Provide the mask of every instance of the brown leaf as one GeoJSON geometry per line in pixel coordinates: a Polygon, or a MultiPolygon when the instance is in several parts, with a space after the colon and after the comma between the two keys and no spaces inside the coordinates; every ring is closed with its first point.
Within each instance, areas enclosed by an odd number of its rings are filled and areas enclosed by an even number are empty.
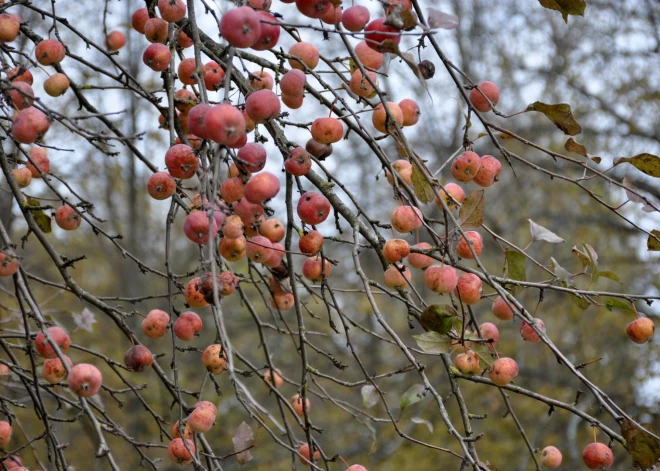
{"type": "Polygon", "coordinates": [[[567,22],[568,15],[583,16],[586,6],[586,0],[539,0],[539,3],[545,8],[558,11],[562,14],[564,21],[567,22]]]}
{"type": "Polygon", "coordinates": [[[653,177],[660,178],[660,157],[647,153],[642,153],[630,158],[622,157],[614,160],[614,167],[622,163],[629,163],[631,164],[644,173],[653,177]]]}
{"type": "Polygon", "coordinates": [[[573,138],[569,138],[566,142],[564,147],[567,151],[576,153],[583,156],[583,157],[588,158],[587,150],[585,146],[576,142],[573,138]]]}
{"type": "Polygon", "coordinates": [[[461,206],[459,212],[458,224],[464,229],[471,229],[480,227],[484,221],[483,210],[484,212],[484,190],[477,190],[466,197],[461,206]]]}
{"type": "Polygon", "coordinates": [[[644,469],[653,467],[660,458],[660,438],[643,429],[630,419],[625,418],[621,425],[621,432],[626,441],[626,448],[633,459],[640,467],[644,469]]]}
{"type": "Polygon", "coordinates": [[[649,236],[647,242],[647,247],[648,251],[660,251],[660,242],[656,239],[660,239],[660,231],[658,230],[652,230],[650,235],[649,236]]]}
{"type": "Polygon", "coordinates": [[[435,198],[435,195],[432,186],[419,168],[416,163],[412,162],[412,174],[411,178],[415,194],[420,201],[425,204],[432,202],[435,198]]]}
{"type": "Polygon", "coordinates": [[[565,103],[559,104],[547,104],[537,101],[527,107],[526,111],[537,111],[544,114],[561,130],[566,134],[572,136],[582,132],[581,126],[576,121],[572,114],[570,105],[565,103]]]}
{"type": "Polygon", "coordinates": [[[415,60],[414,56],[410,53],[406,52],[400,53],[397,46],[397,49],[395,53],[399,55],[403,61],[407,64],[416,76],[431,99],[433,101],[432,97],[430,93],[424,77],[415,60]]]}

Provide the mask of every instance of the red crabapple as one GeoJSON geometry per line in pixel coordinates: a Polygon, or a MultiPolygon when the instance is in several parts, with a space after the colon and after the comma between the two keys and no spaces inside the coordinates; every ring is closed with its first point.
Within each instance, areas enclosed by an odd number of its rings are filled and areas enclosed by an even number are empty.
{"type": "Polygon", "coordinates": [[[14,41],[20,32],[20,23],[16,16],[4,13],[0,15],[0,41],[5,43],[14,41]]]}
{"type": "Polygon", "coordinates": [[[244,196],[249,202],[257,204],[263,204],[264,202],[273,198],[279,193],[280,187],[280,182],[276,175],[269,172],[261,172],[250,179],[245,186],[244,191],[244,196]]]}
{"type": "Polygon", "coordinates": [[[338,25],[341,21],[342,12],[341,7],[336,7],[332,6],[331,8],[326,11],[320,19],[324,23],[331,25],[338,25]]]}
{"type": "Polygon", "coordinates": [[[196,70],[196,59],[193,57],[182,60],[179,64],[177,70],[177,74],[179,79],[183,84],[190,85],[197,83],[196,79],[193,75],[196,70]]]}
{"type": "Polygon", "coordinates": [[[222,68],[216,61],[210,61],[205,63],[203,67],[203,77],[206,89],[210,91],[216,91],[223,86],[225,77],[225,72],[222,68]]]}
{"type": "Polygon", "coordinates": [[[264,89],[248,94],[245,101],[245,109],[248,116],[256,123],[264,123],[271,119],[277,118],[280,114],[281,108],[279,99],[275,93],[268,89],[264,89]]]}
{"type": "Polygon", "coordinates": [[[149,177],[147,184],[147,190],[149,195],[156,200],[163,200],[172,196],[176,190],[176,182],[168,172],[156,172],[149,177]]]}
{"type": "Polygon", "coordinates": [[[484,81],[478,84],[477,88],[472,89],[469,96],[471,102],[475,109],[481,112],[489,112],[493,107],[488,103],[488,99],[495,107],[498,103],[499,99],[499,89],[495,83],[488,81],[484,81]]]}
{"type": "Polygon", "coordinates": [[[64,59],[66,52],[64,45],[59,41],[51,39],[46,39],[37,44],[35,51],[35,59],[42,65],[53,65],[59,63],[64,59]]]}
{"type": "MultiPolygon", "coordinates": [[[[393,169],[406,184],[412,185],[412,165],[409,161],[402,159],[394,161],[391,165],[393,169]]],[[[392,174],[386,169],[386,178],[390,184],[394,184],[394,180],[392,174]]]]}
{"type": "Polygon", "coordinates": [[[126,43],[126,36],[120,31],[114,31],[110,32],[105,39],[105,47],[110,51],[116,51],[122,48],[126,43]]]}
{"type": "Polygon", "coordinates": [[[400,42],[401,36],[400,30],[385,24],[386,18],[378,18],[372,21],[365,27],[365,41],[369,47],[379,52],[393,52],[400,42]]]}
{"type": "Polygon", "coordinates": [[[344,130],[342,122],[336,118],[328,117],[322,117],[314,120],[311,128],[312,138],[316,141],[322,144],[331,144],[337,142],[342,139],[344,130]]]}
{"type": "Polygon", "coordinates": [[[393,263],[398,262],[402,260],[407,257],[410,253],[410,247],[407,241],[400,239],[392,239],[387,241],[384,245],[382,250],[383,256],[388,263],[393,263]]]}
{"type": "Polygon", "coordinates": [[[482,282],[480,278],[470,272],[459,276],[455,293],[463,303],[471,305],[477,304],[481,298],[482,282]]]}
{"type": "Polygon", "coordinates": [[[272,248],[272,242],[265,237],[257,235],[249,240],[248,239],[246,251],[248,258],[256,263],[261,263],[266,261],[273,255],[272,248]]]}
{"type": "Polygon", "coordinates": [[[290,400],[290,402],[293,408],[295,413],[300,417],[304,417],[304,409],[309,413],[311,407],[311,403],[309,398],[305,398],[304,408],[302,398],[299,394],[295,394],[290,400]]]}
{"type": "MultiPolygon", "coordinates": [[[[383,133],[391,132],[395,129],[392,122],[388,116],[382,103],[379,103],[374,109],[372,116],[372,124],[377,130],[383,133]]],[[[399,126],[403,126],[404,117],[403,112],[397,104],[393,102],[386,102],[390,113],[399,126]]]]}
{"type": "Polygon", "coordinates": [[[36,146],[31,148],[28,154],[31,161],[26,164],[26,168],[30,170],[33,178],[41,178],[40,169],[44,174],[48,174],[50,170],[50,162],[48,158],[46,149],[36,146]]]}
{"type": "Polygon", "coordinates": [[[236,215],[229,215],[225,221],[222,227],[222,233],[224,238],[231,239],[236,239],[243,236],[244,232],[244,223],[240,216],[236,215]]]}
{"type": "Polygon", "coordinates": [[[496,317],[501,320],[510,320],[514,318],[514,314],[511,308],[504,299],[500,296],[498,296],[493,303],[492,307],[492,311],[495,316],[496,317]]]}
{"type": "Polygon", "coordinates": [[[285,170],[292,175],[297,176],[303,176],[308,173],[312,166],[310,155],[305,148],[300,147],[296,147],[291,153],[284,163],[285,170]]]}
{"type": "Polygon", "coordinates": [[[421,115],[421,111],[418,104],[414,100],[410,99],[403,99],[398,105],[403,113],[403,126],[411,126],[416,124],[419,120],[421,115]]]}
{"type": "Polygon", "coordinates": [[[423,226],[423,214],[419,208],[411,206],[399,206],[392,212],[391,221],[392,225],[395,230],[400,233],[407,233],[420,228],[423,226]]]}
{"type": "Polygon", "coordinates": [[[148,338],[157,339],[163,337],[167,331],[170,319],[170,315],[161,310],[155,309],[149,312],[146,318],[144,318],[141,324],[142,331],[148,338]]]}
{"type": "Polygon", "coordinates": [[[412,276],[410,271],[407,267],[403,266],[391,265],[384,273],[384,282],[387,287],[394,289],[406,289],[409,285],[412,276]],[[398,269],[401,268],[401,271],[398,269]]]}
{"type": "MultiPolygon", "coordinates": [[[[181,89],[176,91],[174,98],[175,106],[182,114],[187,115],[192,108],[199,103],[199,100],[193,92],[189,90],[185,89],[181,89]]],[[[188,118],[180,120],[188,122],[188,118]]]]}
{"type": "Polygon", "coordinates": [[[70,81],[66,75],[61,73],[56,73],[49,77],[44,83],[44,89],[49,96],[55,97],[63,95],[68,89],[70,85],[70,81]]]}
{"type": "Polygon", "coordinates": [[[32,172],[26,167],[22,168],[12,169],[12,175],[17,184],[19,188],[23,188],[28,187],[32,179],[32,172]]]}
{"type": "Polygon", "coordinates": [[[214,239],[218,229],[214,218],[211,219],[211,224],[209,224],[209,218],[205,211],[192,211],[186,218],[183,229],[186,236],[192,241],[200,245],[206,244],[210,239],[214,239]]]}
{"type": "Polygon", "coordinates": [[[246,250],[247,242],[245,237],[241,236],[234,239],[229,239],[223,236],[218,245],[218,250],[224,259],[230,262],[235,262],[240,260],[246,256],[246,250]]]}
{"type": "Polygon", "coordinates": [[[309,255],[314,255],[318,253],[323,245],[324,240],[322,235],[316,230],[312,230],[306,234],[301,237],[299,241],[299,250],[303,253],[309,255]]]}
{"type": "Polygon", "coordinates": [[[479,329],[481,334],[481,338],[487,340],[492,339],[492,343],[487,343],[486,345],[490,350],[494,350],[495,346],[499,339],[499,330],[494,324],[489,322],[485,322],[480,325],[479,329]]]}
{"type": "Polygon", "coordinates": [[[57,209],[55,216],[55,222],[61,229],[70,231],[77,229],[81,225],[82,219],[78,212],[74,208],[67,204],[66,204],[57,209]]]}
{"type": "Polygon", "coordinates": [[[259,229],[260,235],[264,236],[274,243],[280,242],[284,238],[286,231],[286,227],[278,220],[274,218],[270,218],[265,221],[260,225],[259,229]]]}
{"type": "Polygon", "coordinates": [[[151,43],[159,43],[163,44],[167,42],[168,34],[168,23],[164,20],[160,18],[150,18],[145,25],[145,38],[151,43]]]}
{"type": "Polygon", "coordinates": [[[614,458],[612,451],[606,444],[595,442],[588,445],[584,450],[582,455],[583,461],[588,468],[591,469],[605,470],[610,468],[613,462],[614,458]]]}
{"type": "Polygon", "coordinates": [[[165,155],[165,164],[170,174],[176,178],[187,179],[194,176],[199,166],[199,161],[193,149],[189,146],[185,144],[176,144],[169,148],[165,155]]]}
{"type": "MultiPolygon", "coordinates": [[[[444,190],[440,189],[438,193],[440,197],[450,209],[452,209],[465,200],[465,194],[463,189],[458,185],[454,183],[449,183],[444,186],[444,190]]],[[[443,209],[442,205],[436,197],[436,205],[439,209],[443,209]]]]}
{"type": "MultiPolygon", "coordinates": [[[[309,444],[305,443],[299,447],[298,452],[301,455],[300,460],[301,463],[306,466],[309,466],[309,462],[312,461],[309,444]]],[[[318,461],[320,458],[320,452],[314,447],[314,461],[318,461]]]]}
{"type": "Polygon", "coordinates": [[[158,73],[166,70],[169,66],[171,58],[171,53],[168,46],[158,43],[154,43],[147,47],[143,54],[143,63],[158,73]]]}
{"type": "Polygon", "coordinates": [[[274,80],[270,73],[263,71],[257,71],[250,73],[249,80],[250,85],[254,91],[265,89],[272,90],[274,86],[274,80]]]}
{"type": "Polygon", "coordinates": [[[297,205],[297,214],[304,223],[311,225],[317,225],[326,220],[330,213],[331,206],[330,203],[326,197],[320,193],[316,192],[306,192],[300,198],[297,205]]]}
{"type": "Polygon", "coordinates": [[[327,259],[323,259],[323,264],[321,257],[319,255],[312,257],[308,257],[303,264],[302,273],[304,277],[313,282],[321,282],[325,275],[325,278],[329,278],[331,274],[331,264],[327,259]]]}
{"type": "MultiPolygon", "coordinates": [[[[535,343],[541,341],[541,338],[525,320],[521,320],[520,329],[520,333],[523,339],[535,343]]],[[[547,332],[543,321],[538,318],[534,318],[534,323],[538,329],[542,332],[547,332]]]]}
{"type": "Polygon", "coordinates": [[[477,354],[471,350],[464,353],[457,355],[454,361],[455,366],[461,373],[469,375],[477,374],[481,372],[482,368],[480,365],[480,360],[477,354]]]}
{"type": "Polygon", "coordinates": [[[283,94],[294,95],[299,95],[303,94],[306,82],[306,77],[304,73],[300,70],[296,69],[292,69],[285,73],[280,80],[280,89],[283,94]]]}
{"type": "Polygon", "coordinates": [[[196,451],[195,445],[193,441],[189,439],[185,439],[185,445],[183,439],[179,437],[172,440],[168,446],[167,450],[169,459],[178,464],[182,465],[191,463],[193,460],[193,455],[196,451]]]}
{"type": "Polygon", "coordinates": [[[480,163],[480,168],[472,181],[480,186],[485,187],[491,186],[498,178],[502,170],[502,164],[494,157],[489,155],[481,156],[480,163]]]}
{"type": "Polygon", "coordinates": [[[247,6],[240,7],[231,9],[222,16],[220,23],[220,32],[222,37],[232,46],[239,48],[247,48],[253,46],[257,41],[261,34],[261,25],[260,18],[255,10],[247,6]]]}
{"type": "Polygon", "coordinates": [[[246,124],[242,112],[229,104],[220,104],[213,107],[206,112],[204,119],[204,125],[207,131],[208,137],[217,143],[225,145],[231,146],[246,135],[246,124]]]}
{"type": "Polygon", "coordinates": [[[186,420],[186,425],[195,432],[202,433],[208,432],[212,427],[217,414],[217,409],[215,405],[208,401],[201,401],[196,404],[194,409],[188,416],[186,420]]]}
{"type": "Polygon", "coordinates": [[[10,85],[14,88],[9,89],[8,94],[11,100],[14,107],[18,110],[21,110],[33,106],[34,102],[34,92],[32,88],[28,83],[24,82],[14,82],[10,85]]]}
{"type": "Polygon", "coordinates": [[[315,69],[318,64],[320,56],[316,46],[307,42],[297,42],[289,50],[288,54],[296,58],[289,58],[288,61],[290,66],[294,69],[305,70],[305,66],[310,69],[315,69]]]}
{"type": "Polygon", "coordinates": [[[451,292],[456,288],[458,281],[458,275],[455,268],[447,265],[432,265],[427,268],[424,273],[424,279],[426,287],[430,290],[437,293],[447,293],[451,292]]]}
{"type": "Polygon", "coordinates": [[[384,58],[383,54],[371,48],[365,41],[362,41],[356,45],[355,49],[355,53],[358,59],[364,66],[376,70],[381,68],[384,62],[384,58]]]}
{"type": "Polygon", "coordinates": [[[332,3],[328,0],[295,0],[296,5],[299,11],[304,15],[310,18],[318,19],[325,15],[327,11],[333,8],[332,3]]]}
{"type": "Polygon", "coordinates": [[[177,44],[180,48],[185,49],[193,46],[194,42],[186,33],[179,28],[177,28],[174,34],[175,39],[176,37],[177,44]]]}
{"type": "Polygon", "coordinates": [[[8,422],[4,421],[0,421],[0,447],[4,447],[10,442],[12,434],[12,427],[8,422]]]}
{"type": "MultiPolygon", "coordinates": [[[[180,438],[182,437],[181,433],[179,430],[179,421],[178,419],[172,427],[172,437],[173,439],[180,438]]],[[[190,439],[193,437],[193,431],[186,425],[182,428],[183,434],[183,438],[190,439]]]]}
{"type": "MultiPolygon", "coordinates": [[[[69,335],[61,328],[56,326],[54,327],[49,327],[47,331],[50,338],[60,349],[63,354],[67,352],[70,346],[70,340],[69,335]]],[[[42,357],[48,359],[57,357],[57,354],[43,332],[39,332],[34,341],[35,348],[42,357]]]]}
{"type": "Polygon", "coordinates": [[[4,253],[0,252],[0,277],[4,277],[13,276],[18,270],[20,265],[19,260],[11,255],[4,253]]]}
{"type": "Polygon", "coordinates": [[[547,446],[542,450],[540,462],[545,468],[552,469],[556,469],[561,465],[562,461],[562,455],[559,449],[553,446],[547,446]]]}
{"type": "MultiPolygon", "coordinates": [[[[353,73],[350,80],[349,85],[350,90],[357,95],[361,97],[371,97],[375,92],[373,87],[369,81],[362,73],[358,68],[353,73]]],[[[367,75],[377,87],[379,83],[376,73],[370,71],[366,71],[367,75]]]]}
{"type": "Polygon", "coordinates": [[[209,135],[205,126],[205,118],[208,111],[212,109],[211,105],[200,103],[189,110],[188,117],[188,127],[190,132],[201,139],[208,139],[209,135]]]}
{"type": "Polygon", "coordinates": [[[249,202],[245,197],[238,202],[232,205],[235,214],[239,216],[246,227],[258,221],[264,217],[264,208],[260,205],[249,202]]]}
{"type": "Polygon", "coordinates": [[[191,311],[187,311],[182,313],[173,325],[173,330],[176,337],[184,341],[189,341],[199,334],[203,327],[201,318],[195,313],[191,311]]]}
{"type": "Polygon", "coordinates": [[[21,110],[14,116],[11,129],[12,135],[17,141],[26,144],[30,144],[42,138],[48,130],[50,126],[50,122],[45,114],[37,108],[31,106],[21,110]]]}
{"type": "Polygon", "coordinates": [[[478,232],[474,231],[465,231],[465,238],[461,235],[459,240],[456,246],[456,253],[462,258],[469,259],[473,259],[475,258],[470,248],[471,245],[474,252],[476,256],[480,256],[482,252],[483,248],[483,241],[481,236],[478,232]],[[466,238],[472,243],[468,244],[466,238]]]}
{"type": "Polygon", "coordinates": [[[500,387],[509,384],[518,375],[519,371],[517,363],[511,358],[504,357],[496,360],[493,364],[491,369],[488,374],[489,377],[494,384],[500,387]]]}
{"type": "Polygon", "coordinates": [[[353,5],[342,12],[341,22],[345,29],[351,32],[359,32],[367,25],[370,19],[370,12],[365,6],[359,5],[353,5]]]}
{"type": "Polygon", "coordinates": [[[279,24],[272,24],[277,22],[277,18],[270,13],[265,11],[257,11],[257,16],[260,23],[260,33],[255,43],[251,46],[253,50],[262,51],[269,50],[275,47],[278,42],[280,34],[280,28],[279,24]]]}
{"type": "Polygon", "coordinates": [[[246,172],[251,172],[255,173],[260,171],[265,167],[267,159],[267,153],[265,147],[259,143],[248,143],[237,152],[237,159],[236,164],[238,168],[246,172]]]}
{"type": "Polygon", "coordinates": [[[227,368],[227,362],[224,355],[222,345],[217,344],[207,346],[202,355],[202,363],[209,372],[215,375],[223,373],[227,368]]]}
{"type": "Polygon", "coordinates": [[[281,311],[285,311],[294,307],[295,303],[295,299],[291,293],[287,293],[280,295],[276,295],[271,298],[271,306],[275,309],[277,309],[281,311]]]}
{"type": "Polygon", "coordinates": [[[318,142],[313,139],[309,139],[306,144],[305,148],[308,152],[319,160],[323,160],[332,154],[333,148],[331,144],[322,144],[318,142]]]}
{"type": "Polygon", "coordinates": [[[129,370],[136,372],[141,372],[153,365],[153,356],[149,349],[143,345],[134,345],[125,352],[124,359],[124,363],[129,370]]]}
{"type": "Polygon", "coordinates": [[[654,333],[655,327],[653,321],[649,318],[643,317],[635,320],[628,324],[626,328],[626,332],[629,338],[634,342],[640,344],[644,343],[652,337],[654,333]]]}
{"type": "Polygon", "coordinates": [[[81,397],[90,397],[94,395],[100,390],[102,383],[102,374],[96,367],[90,364],[81,363],[74,366],[70,369],[68,377],[68,386],[74,393],[81,397]]]}
{"type": "Polygon", "coordinates": [[[304,100],[304,94],[296,95],[289,95],[282,92],[281,99],[282,103],[289,109],[298,109],[302,107],[304,100]]]}
{"type": "MultiPolygon", "coordinates": [[[[58,357],[54,358],[50,358],[45,360],[42,371],[42,375],[45,380],[52,384],[56,384],[61,382],[67,378],[68,373],[62,361],[58,357]]],[[[73,367],[73,363],[69,357],[64,354],[64,358],[70,369],[73,367]]]]}
{"type": "Polygon", "coordinates": [[[227,203],[232,203],[240,200],[244,195],[245,184],[242,178],[238,177],[235,177],[224,180],[220,186],[220,194],[223,200],[227,203]]]}
{"type": "Polygon", "coordinates": [[[33,75],[24,65],[20,65],[10,70],[7,74],[7,79],[13,83],[18,82],[23,82],[27,83],[32,86],[33,82],[33,75]]]}
{"type": "Polygon", "coordinates": [[[175,23],[181,20],[185,17],[187,8],[185,2],[182,0],[158,0],[158,8],[160,12],[162,18],[168,22],[175,23]]]}
{"type": "MultiPolygon", "coordinates": [[[[424,269],[429,267],[433,265],[434,259],[428,255],[417,253],[411,252],[408,257],[408,261],[410,265],[414,268],[420,269],[424,269]]],[[[424,242],[411,246],[414,248],[422,250],[431,249],[432,247],[429,243],[424,242]]]]}
{"type": "Polygon", "coordinates": [[[472,180],[480,169],[481,161],[479,155],[471,151],[466,151],[458,157],[453,163],[451,167],[451,172],[455,179],[461,182],[468,182],[472,180]]]}
{"type": "Polygon", "coordinates": [[[351,465],[348,469],[347,467],[346,471],[367,471],[367,468],[358,464],[353,464],[355,465],[351,465]]]}
{"type": "Polygon", "coordinates": [[[264,371],[264,379],[274,387],[277,389],[281,387],[285,383],[282,377],[278,371],[271,372],[270,368],[264,371]]]}
{"type": "Polygon", "coordinates": [[[141,34],[145,34],[145,27],[146,23],[149,19],[149,13],[147,8],[141,8],[137,10],[132,14],[131,23],[133,28],[141,34]]]}

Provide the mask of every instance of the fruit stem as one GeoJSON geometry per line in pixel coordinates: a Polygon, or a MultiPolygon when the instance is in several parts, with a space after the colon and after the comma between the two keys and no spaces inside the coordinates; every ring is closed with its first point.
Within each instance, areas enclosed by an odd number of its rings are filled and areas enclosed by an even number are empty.
{"type": "Polygon", "coordinates": [[[631,303],[635,313],[637,319],[639,319],[639,314],[634,303],[631,303]]]}
{"type": "Polygon", "coordinates": [[[349,468],[349,466],[345,459],[340,455],[337,457],[344,463],[347,468],[349,468]]]}
{"type": "Polygon", "coordinates": [[[598,442],[597,441],[596,434],[596,427],[592,427],[593,433],[594,443],[598,442]]]}

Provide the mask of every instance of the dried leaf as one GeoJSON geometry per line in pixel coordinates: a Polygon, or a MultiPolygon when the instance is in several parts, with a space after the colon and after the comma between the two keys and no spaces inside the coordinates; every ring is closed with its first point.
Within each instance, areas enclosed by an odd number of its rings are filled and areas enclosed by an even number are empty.
{"type": "MultiPolygon", "coordinates": [[[[510,279],[520,281],[526,281],[526,259],[525,255],[518,251],[514,250],[506,250],[505,255],[506,259],[505,276],[510,279]]],[[[512,290],[515,295],[522,290],[522,287],[514,285],[512,290]]]]}
{"type": "Polygon", "coordinates": [[[254,435],[250,426],[247,423],[243,422],[236,428],[232,439],[234,447],[234,452],[237,453],[236,457],[240,465],[242,465],[252,460],[253,458],[250,452],[247,448],[254,442],[254,435]]]}
{"type": "Polygon", "coordinates": [[[657,239],[660,239],[660,231],[658,230],[652,230],[651,233],[648,238],[647,243],[647,247],[648,251],[660,251],[660,241],[657,239]]]}
{"type": "Polygon", "coordinates": [[[539,0],[539,3],[545,8],[558,11],[562,14],[563,20],[567,23],[568,15],[580,16],[584,16],[584,12],[586,8],[586,0],[539,0]]]}
{"type": "Polygon", "coordinates": [[[606,301],[605,306],[608,311],[612,311],[614,309],[618,309],[627,313],[635,314],[635,310],[633,306],[628,302],[624,300],[617,298],[610,298],[606,301]]]}
{"type": "Polygon", "coordinates": [[[426,388],[423,384],[416,384],[411,387],[401,396],[400,401],[400,408],[402,411],[409,406],[419,402],[423,400],[425,396],[425,392],[426,388]]]}
{"type": "Polygon", "coordinates": [[[425,204],[429,203],[435,200],[435,195],[432,186],[419,168],[416,163],[412,162],[412,176],[411,178],[415,194],[420,201],[425,204]]]}
{"type": "Polygon", "coordinates": [[[534,241],[541,240],[546,241],[552,243],[561,243],[565,241],[554,233],[546,228],[537,224],[529,218],[528,220],[530,223],[530,230],[532,237],[534,241]]]}
{"type": "Polygon", "coordinates": [[[643,469],[652,468],[660,458],[660,438],[657,436],[643,429],[626,417],[621,424],[621,432],[626,442],[626,447],[633,460],[643,469]]]}
{"type": "Polygon", "coordinates": [[[598,156],[594,156],[589,154],[585,146],[579,143],[572,138],[569,138],[566,142],[564,147],[567,151],[576,153],[586,158],[590,158],[592,160],[596,163],[600,163],[602,159],[598,156]]]}
{"type": "MultiPolygon", "coordinates": [[[[495,136],[496,137],[505,140],[515,140],[516,138],[510,134],[504,133],[506,132],[503,132],[494,134],[495,136]]],[[[475,141],[480,138],[489,136],[489,134],[487,133],[479,133],[475,139],[475,141]]],[[[513,132],[512,129],[511,132],[513,132]]]]}
{"type": "Polygon", "coordinates": [[[448,337],[441,335],[436,332],[431,331],[418,335],[414,335],[413,338],[421,350],[427,353],[432,353],[436,354],[449,352],[454,348],[453,341],[448,337]]]}
{"type": "Polygon", "coordinates": [[[566,134],[572,136],[581,133],[582,129],[573,116],[569,104],[547,104],[537,101],[527,107],[526,111],[536,111],[544,114],[561,130],[566,134]]]}
{"type": "Polygon", "coordinates": [[[481,226],[484,221],[483,210],[484,212],[484,190],[477,190],[466,197],[461,206],[459,211],[458,224],[464,229],[475,229],[481,226]]]}
{"type": "Polygon", "coordinates": [[[455,29],[459,27],[459,20],[458,16],[445,13],[441,11],[434,8],[429,7],[427,21],[429,28],[434,29],[438,28],[445,29],[455,29]]]}
{"type": "Polygon", "coordinates": [[[624,177],[622,183],[622,184],[625,189],[626,194],[629,200],[630,201],[634,203],[641,203],[645,201],[639,196],[631,191],[629,190],[635,190],[635,189],[630,180],[628,177],[624,177]]]}
{"type": "MultiPolygon", "coordinates": [[[[50,233],[52,230],[51,221],[51,217],[45,214],[40,208],[39,210],[31,210],[30,212],[34,218],[35,222],[41,231],[45,233],[50,233]]],[[[25,208],[34,207],[40,207],[41,205],[38,200],[32,198],[26,197],[25,208]]]]}
{"type": "Polygon", "coordinates": [[[631,164],[644,173],[653,177],[660,178],[660,157],[647,153],[642,153],[630,158],[626,157],[622,157],[614,160],[614,167],[622,163],[629,163],[631,164]]]}
{"type": "Polygon", "coordinates": [[[561,267],[555,259],[551,257],[551,261],[553,269],[553,272],[557,278],[567,286],[576,287],[572,279],[572,275],[568,271],[561,267]]]}
{"type": "Polygon", "coordinates": [[[450,305],[440,305],[434,304],[427,307],[422,313],[420,323],[425,329],[444,335],[451,331],[454,326],[454,320],[458,317],[455,309],[450,305]]]}
{"type": "Polygon", "coordinates": [[[430,432],[433,433],[434,429],[433,424],[427,420],[423,419],[419,417],[414,417],[410,419],[413,423],[426,425],[430,432]]]}
{"type": "Polygon", "coordinates": [[[93,332],[93,325],[97,322],[93,313],[87,308],[83,308],[82,312],[80,314],[74,313],[72,314],[73,320],[76,326],[80,329],[84,330],[88,332],[93,332]]]}
{"type": "MultiPolygon", "coordinates": [[[[413,72],[418,79],[429,96],[429,97],[433,103],[433,98],[430,93],[425,79],[415,60],[415,58],[411,53],[407,52],[402,53],[398,50],[398,46],[395,45],[396,50],[390,51],[398,55],[408,66],[413,72]]],[[[388,42],[388,40],[384,42],[388,42]]]]}
{"type": "Polygon", "coordinates": [[[371,385],[366,385],[361,388],[361,392],[363,403],[365,408],[370,408],[376,405],[379,400],[379,396],[377,392],[375,387],[371,385]]]}

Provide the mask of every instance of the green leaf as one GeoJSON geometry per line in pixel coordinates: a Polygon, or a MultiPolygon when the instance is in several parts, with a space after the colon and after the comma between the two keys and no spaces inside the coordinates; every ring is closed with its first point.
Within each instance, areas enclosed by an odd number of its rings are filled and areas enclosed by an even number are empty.
{"type": "Polygon", "coordinates": [[[627,313],[635,314],[635,310],[632,305],[628,302],[624,300],[617,298],[610,298],[605,302],[605,306],[610,312],[614,309],[618,309],[627,313]]]}
{"type": "Polygon", "coordinates": [[[430,331],[432,332],[426,332],[422,334],[413,336],[420,349],[427,353],[446,353],[451,351],[454,347],[452,339],[441,335],[436,332],[430,331]]]}
{"type": "Polygon", "coordinates": [[[375,387],[371,385],[366,385],[361,388],[361,392],[363,403],[365,408],[370,408],[376,405],[379,400],[379,396],[377,392],[375,387]]]}
{"type": "MultiPolygon", "coordinates": [[[[526,258],[524,254],[515,250],[507,249],[505,253],[506,260],[505,277],[513,280],[522,281],[526,281],[526,258]]],[[[518,286],[513,286],[513,293],[516,294],[522,290],[522,287],[518,286]]]]}
{"type": "Polygon", "coordinates": [[[420,384],[415,384],[406,391],[402,396],[400,400],[400,408],[402,411],[409,406],[419,402],[425,397],[423,395],[426,389],[424,385],[420,384]]]}
{"type": "Polygon", "coordinates": [[[650,235],[649,236],[647,242],[647,247],[648,251],[660,251],[660,242],[657,240],[660,239],[660,231],[658,230],[652,230],[650,235]]]}
{"type": "MultiPolygon", "coordinates": [[[[481,342],[478,343],[474,342],[470,345],[470,349],[479,357],[481,362],[485,365],[483,369],[490,369],[493,363],[493,359],[489,349],[488,349],[487,345],[481,342]]],[[[472,339],[479,338],[474,334],[469,334],[465,336],[465,339],[472,339]]]]}
{"type": "Polygon", "coordinates": [[[537,101],[527,107],[526,111],[536,111],[544,114],[561,130],[566,134],[571,136],[581,133],[582,129],[573,116],[569,104],[547,104],[537,101]]]}
{"type": "Polygon", "coordinates": [[[660,178],[660,157],[647,153],[642,153],[630,158],[626,157],[622,157],[614,160],[614,167],[622,163],[629,163],[631,164],[644,173],[653,177],[660,178]]]}
{"type": "Polygon", "coordinates": [[[582,310],[586,310],[591,304],[588,300],[583,297],[580,297],[574,294],[571,294],[571,299],[576,306],[580,309],[582,310]]]}
{"type": "MultiPolygon", "coordinates": [[[[32,210],[30,211],[38,227],[45,233],[49,233],[52,231],[51,222],[51,217],[45,214],[40,208],[39,210],[32,210]]],[[[26,197],[26,203],[25,207],[29,209],[31,207],[40,207],[41,205],[39,201],[32,198],[26,197]]]]}
{"type": "Polygon", "coordinates": [[[429,203],[435,200],[435,195],[432,187],[428,180],[420,169],[416,163],[412,162],[412,174],[411,178],[415,194],[420,201],[425,204],[429,203]]]}
{"type": "Polygon", "coordinates": [[[597,276],[607,278],[621,284],[623,284],[621,280],[617,274],[611,271],[599,271],[597,276]]]}
{"type": "Polygon", "coordinates": [[[626,417],[621,424],[621,432],[626,442],[626,447],[635,462],[643,469],[652,468],[660,458],[660,438],[643,429],[626,417]]]}
{"type": "Polygon", "coordinates": [[[539,0],[539,3],[545,8],[558,11],[562,14],[563,20],[567,23],[568,15],[580,16],[584,16],[584,12],[586,7],[586,0],[539,0]]]}
{"type": "Polygon", "coordinates": [[[421,314],[421,325],[426,329],[442,335],[446,334],[451,331],[454,325],[454,321],[457,317],[457,313],[453,306],[444,304],[445,305],[441,305],[434,304],[427,307],[421,314]]]}
{"type": "Polygon", "coordinates": [[[481,226],[484,221],[483,210],[484,212],[484,190],[477,190],[467,196],[461,205],[459,212],[458,224],[464,229],[475,229],[481,226]]]}

